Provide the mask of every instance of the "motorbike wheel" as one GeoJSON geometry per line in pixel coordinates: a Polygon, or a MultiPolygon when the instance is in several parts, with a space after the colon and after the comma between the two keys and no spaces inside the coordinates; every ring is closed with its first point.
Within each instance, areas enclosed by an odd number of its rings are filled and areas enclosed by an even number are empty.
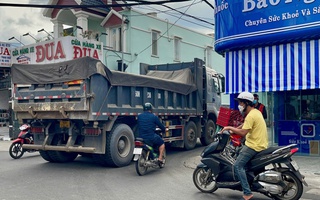
{"type": "Polygon", "coordinates": [[[10,146],[9,151],[9,155],[14,159],[18,159],[22,157],[25,151],[23,150],[22,145],[20,142],[14,142],[16,143],[12,143],[10,146]]]}
{"type": "Polygon", "coordinates": [[[283,182],[284,181],[288,189],[287,190],[282,192],[282,194],[277,195],[273,195],[274,199],[279,200],[299,200],[303,193],[303,187],[301,182],[293,173],[289,171],[286,171],[282,173],[283,182]]]}
{"type": "Polygon", "coordinates": [[[135,165],[136,171],[139,176],[141,176],[145,175],[148,169],[147,165],[146,167],[145,164],[146,160],[147,162],[147,154],[145,150],[143,150],[140,156],[136,162],[135,165]]]}
{"type": "Polygon", "coordinates": [[[215,192],[218,188],[216,185],[215,178],[214,178],[210,169],[199,167],[198,167],[194,170],[193,177],[193,181],[195,186],[202,192],[207,193],[211,193],[215,192]]]}

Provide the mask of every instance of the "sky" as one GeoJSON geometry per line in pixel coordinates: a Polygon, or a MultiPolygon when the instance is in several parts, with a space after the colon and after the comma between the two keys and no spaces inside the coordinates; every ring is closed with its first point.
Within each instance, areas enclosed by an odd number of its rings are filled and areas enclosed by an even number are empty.
{"type": "MultiPolygon", "coordinates": [[[[39,33],[37,31],[43,28],[48,32],[53,32],[53,25],[49,18],[43,16],[43,9],[41,8],[6,7],[0,5],[0,25],[1,29],[0,34],[0,42],[10,42],[18,43],[18,41],[14,39],[9,41],[8,38],[14,37],[26,45],[35,43],[35,40],[30,36],[23,36],[23,34],[28,33],[37,39],[44,37],[47,35],[44,31],[39,33]]],[[[203,1],[199,0],[191,0],[184,3],[172,3],[164,4],[180,11],[180,13],[176,12],[162,6],[134,6],[133,8],[145,13],[152,12],[157,12],[158,18],[166,19],[170,22],[182,26],[187,27],[206,34],[215,32],[213,25],[214,10],[207,4],[203,1]],[[203,22],[189,17],[183,16],[181,13],[185,13],[205,21],[203,22]]],[[[47,4],[48,0],[0,0],[1,3],[37,4],[47,4]]],[[[207,0],[213,5],[214,5],[214,0],[207,0]]]]}

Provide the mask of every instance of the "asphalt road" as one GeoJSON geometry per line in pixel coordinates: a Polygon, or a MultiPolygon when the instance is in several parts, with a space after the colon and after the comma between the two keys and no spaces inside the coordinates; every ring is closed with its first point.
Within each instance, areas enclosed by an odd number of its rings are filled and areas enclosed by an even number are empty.
{"type": "MultiPolygon", "coordinates": [[[[94,163],[91,159],[80,156],[73,162],[69,163],[49,163],[42,159],[38,153],[26,153],[20,160],[13,160],[3,146],[10,144],[8,142],[0,141],[0,158],[0,200],[11,200],[22,199],[27,200],[50,199],[58,200],[62,199],[67,200],[79,200],[83,199],[98,200],[102,199],[123,200],[138,199],[143,200],[147,200],[151,199],[156,200],[170,199],[179,200],[204,200],[221,199],[228,200],[239,199],[243,193],[226,189],[218,189],[214,194],[204,194],[197,190],[192,181],[192,175],[194,166],[199,162],[198,157],[203,148],[202,145],[191,151],[173,150],[168,151],[167,163],[164,169],[150,170],[148,174],[141,177],[136,174],[135,170],[134,161],[131,165],[121,168],[108,168],[102,167],[94,163]]],[[[311,187],[306,188],[302,200],[319,199],[319,189],[315,185],[320,183],[315,181],[311,187]]],[[[255,199],[263,200],[270,199],[260,194],[255,193],[255,199]]]]}

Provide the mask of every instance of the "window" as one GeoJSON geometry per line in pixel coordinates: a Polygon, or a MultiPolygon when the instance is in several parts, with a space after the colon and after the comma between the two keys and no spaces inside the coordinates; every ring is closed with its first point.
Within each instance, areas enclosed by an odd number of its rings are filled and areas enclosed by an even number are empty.
{"type": "Polygon", "coordinates": [[[212,68],[212,57],[213,47],[208,46],[206,49],[206,67],[212,68]]]}
{"type": "Polygon", "coordinates": [[[311,90],[291,91],[279,92],[278,98],[275,106],[279,114],[279,119],[282,120],[320,120],[320,89],[315,89],[311,90]]]}
{"type": "Polygon", "coordinates": [[[111,39],[110,43],[113,50],[118,51],[122,51],[123,47],[122,42],[123,38],[122,33],[122,28],[120,27],[116,27],[111,29],[111,34],[110,39],[111,39]]]}
{"type": "Polygon", "coordinates": [[[117,44],[118,48],[118,51],[122,51],[122,46],[123,48],[122,42],[123,38],[122,37],[122,28],[120,28],[122,27],[118,28],[119,39],[118,40],[118,46],[117,44]]]}
{"type": "Polygon", "coordinates": [[[153,29],[152,34],[152,55],[154,56],[158,56],[158,43],[159,33],[158,31],[154,31],[153,29]]]}
{"type": "Polygon", "coordinates": [[[113,28],[115,29],[112,29],[111,42],[113,50],[116,50],[116,46],[117,42],[116,44],[117,38],[117,29],[113,28]]]}
{"type": "Polygon", "coordinates": [[[180,61],[181,57],[180,59],[181,45],[181,38],[177,37],[174,37],[174,57],[175,61],[180,61]]]}

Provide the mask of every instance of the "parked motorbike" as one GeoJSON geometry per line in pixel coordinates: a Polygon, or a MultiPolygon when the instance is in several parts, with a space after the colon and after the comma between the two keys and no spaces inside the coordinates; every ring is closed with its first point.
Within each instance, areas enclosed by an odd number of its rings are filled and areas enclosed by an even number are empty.
{"type": "Polygon", "coordinates": [[[166,159],[165,161],[166,155],[166,150],[164,151],[163,156],[163,162],[160,163],[157,158],[158,158],[159,153],[158,149],[148,144],[141,138],[136,138],[135,141],[135,146],[133,154],[134,154],[134,161],[136,161],[135,165],[136,171],[138,175],[142,176],[146,174],[148,169],[151,168],[163,168],[165,165],[166,159]]]}
{"type": "Polygon", "coordinates": [[[30,130],[31,126],[28,124],[24,124],[19,128],[20,130],[20,132],[17,139],[13,140],[13,141],[9,148],[9,155],[14,159],[18,159],[22,157],[26,151],[29,152],[35,152],[35,150],[24,150],[22,146],[24,144],[33,144],[33,136],[30,132],[30,130]]]}
{"type": "MultiPolygon", "coordinates": [[[[308,186],[299,170],[299,167],[292,157],[298,150],[295,143],[290,145],[278,147],[272,147],[260,152],[250,160],[247,166],[247,177],[252,191],[261,193],[271,198],[279,200],[298,200],[301,196],[303,192],[303,185],[308,186]]],[[[201,192],[210,193],[214,192],[219,188],[227,188],[242,191],[241,183],[236,178],[233,168],[236,158],[232,155],[236,155],[236,149],[230,146],[230,134],[227,130],[222,133],[216,135],[215,141],[205,148],[201,154],[201,162],[194,171],[193,176],[193,181],[195,185],[201,192]]]]}

